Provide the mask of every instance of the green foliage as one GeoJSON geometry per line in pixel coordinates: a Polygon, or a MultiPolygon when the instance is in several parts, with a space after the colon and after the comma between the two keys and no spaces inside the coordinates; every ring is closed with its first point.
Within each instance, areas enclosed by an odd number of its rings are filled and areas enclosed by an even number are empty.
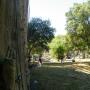
{"type": "Polygon", "coordinates": [[[90,46],[90,1],[83,3],[81,3],[77,4],[79,3],[74,4],[72,8],[70,8],[70,10],[66,13],[67,21],[66,29],[71,39],[72,44],[74,48],[76,48],[80,50],[84,50],[88,47],[90,46]]]}
{"type": "Polygon", "coordinates": [[[35,54],[35,52],[39,53],[46,49],[47,51],[48,47],[47,45],[48,43],[49,42],[50,42],[54,36],[54,32],[55,30],[52,26],[51,28],[51,24],[49,20],[43,20],[39,18],[32,18],[31,22],[28,24],[28,45],[30,52],[34,52],[35,54]]]}
{"type": "Polygon", "coordinates": [[[65,44],[66,52],[67,52],[73,49],[73,47],[70,36],[67,34],[65,37],[65,44]]]}
{"type": "Polygon", "coordinates": [[[64,54],[66,50],[65,44],[65,40],[64,36],[58,36],[56,37],[55,37],[49,45],[51,55],[59,60],[60,58],[61,60],[64,56],[64,54]]]}

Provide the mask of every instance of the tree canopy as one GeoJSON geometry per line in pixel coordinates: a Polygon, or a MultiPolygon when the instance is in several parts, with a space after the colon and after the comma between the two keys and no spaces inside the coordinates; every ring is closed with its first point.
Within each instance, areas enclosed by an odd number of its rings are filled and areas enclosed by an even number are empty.
{"type": "Polygon", "coordinates": [[[72,43],[74,47],[80,49],[80,50],[84,50],[88,48],[89,46],[90,48],[90,1],[82,3],[75,3],[71,9],[70,7],[70,9],[66,14],[67,20],[66,25],[66,29],[71,39],[72,43]]]}
{"type": "Polygon", "coordinates": [[[41,52],[46,49],[47,51],[48,48],[48,44],[47,46],[48,42],[49,42],[53,39],[55,30],[55,28],[51,27],[51,24],[49,20],[43,20],[39,18],[32,18],[32,19],[28,25],[28,44],[30,52],[41,52]]]}
{"type": "Polygon", "coordinates": [[[66,44],[65,37],[66,36],[56,36],[49,45],[51,55],[59,60],[63,58],[66,50],[65,42],[66,44]]]}

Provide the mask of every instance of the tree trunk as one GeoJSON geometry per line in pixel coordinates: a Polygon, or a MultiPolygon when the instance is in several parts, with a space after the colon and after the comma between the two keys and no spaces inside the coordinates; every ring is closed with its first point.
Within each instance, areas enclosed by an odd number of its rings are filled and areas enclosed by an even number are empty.
{"type": "MultiPolygon", "coordinates": [[[[27,81],[29,85],[29,80],[28,82],[26,77],[27,68],[26,55],[26,51],[27,35],[27,21],[28,5],[28,0],[0,0],[0,57],[5,58],[7,58],[15,62],[15,65],[13,65],[14,68],[14,66],[16,67],[16,71],[14,79],[16,79],[13,83],[12,88],[10,89],[6,89],[9,90],[27,90],[27,81]]],[[[9,85],[8,88],[10,87],[9,85]]],[[[8,75],[8,72],[7,73],[8,75]]]]}

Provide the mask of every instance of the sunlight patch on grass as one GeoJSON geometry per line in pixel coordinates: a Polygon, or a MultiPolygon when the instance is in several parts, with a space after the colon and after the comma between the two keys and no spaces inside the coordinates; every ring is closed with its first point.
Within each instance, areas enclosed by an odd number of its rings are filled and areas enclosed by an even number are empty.
{"type": "Polygon", "coordinates": [[[90,74],[90,66],[87,64],[83,64],[85,63],[81,64],[75,64],[73,65],[76,71],[81,72],[88,74],[90,74]]]}
{"type": "Polygon", "coordinates": [[[77,69],[74,71],[82,72],[88,74],[90,74],[90,71],[85,69],[77,69]]]}
{"type": "Polygon", "coordinates": [[[72,65],[56,65],[58,66],[54,65],[45,65],[42,67],[54,68],[67,68],[71,66],[72,65]]]}
{"type": "MultiPolygon", "coordinates": [[[[80,71],[77,71],[82,69],[80,68],[82,67],[84,68],[85,67],[86,69],[86,66],[83,67],[82,64],[81,67],[80,66],[79,64],[79,66],[71,64],[72,63],[68,64],[64,64],[54,63],[56,64],[52,63],[53,64],[48,63],[47,64],[43,64],[42,67],[38,68],[37,68],[31,72],[31,81],[37,80],[38,81],[38,85],[37,90],[90,90],[90,75],[86,73],[84,73],[80,71]]],[[[89,69],[90,71],[90,68],[88,68],[89,69]]],[[[31,90],[33,90],[32,88],[31,90]]]]}

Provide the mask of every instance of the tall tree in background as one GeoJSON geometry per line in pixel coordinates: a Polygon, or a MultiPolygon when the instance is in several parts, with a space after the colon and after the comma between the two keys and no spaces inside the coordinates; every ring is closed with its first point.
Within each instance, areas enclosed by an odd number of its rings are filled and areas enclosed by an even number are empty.
{"type": "Polygon", "coordinates": [[[66,14],[67,20],[66,29],[71,39],[72,43],[74,47],[74,48],[78,49],[82,51],[86,50],[90,48],[90,1],[86,2],[78,4],[79,3],[74,4],[72,8],[70,8],[70,9],[66,14]]]}
{"type": "Polygon", "coordinates": [[[64,57],[65,51],[66,53],[67,48],[65,44],[66,44],[65,37],[66,36],[56,36],[51,42],[50,44],[49,42],[50,53],[54,58],[58,59],[58,61],[63,59],[64,57]]]}
{"type": "Polygon", "coordinates": [[[53,39],[54,35],[54,31],[56,30],[52,27],[51,28],[51,24],[49,20],[43,20],[39,18],[32,18],[32,19],[28,25],[28,41],[29,53],[34,52],[34,53],[37,52],[38,53],[39,51],[39,53],[43,51],[43,50],[47,50],[48,48],[48,44],[47,46],[48,42],[49,42],[53,39]]]}

